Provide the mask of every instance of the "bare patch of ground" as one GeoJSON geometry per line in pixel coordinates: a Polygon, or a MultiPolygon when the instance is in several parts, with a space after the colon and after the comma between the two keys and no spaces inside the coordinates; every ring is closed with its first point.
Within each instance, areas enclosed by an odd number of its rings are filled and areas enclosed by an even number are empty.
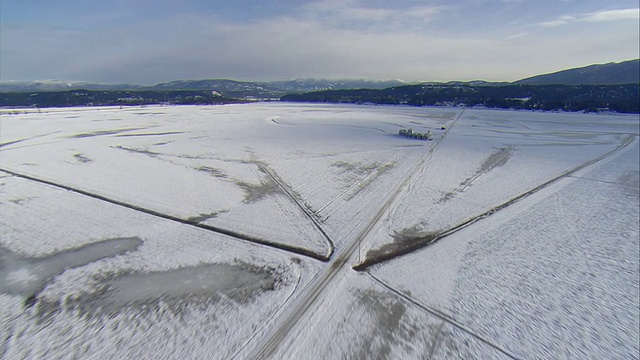
{"type": "Polygon", "coordinates": [[[441,203],[449,201],[453,199],[457,195],[457,191],[453,191],[442,194],[444,195],[439,199],[437,203],[441,203]]]}
{"type": "Polygon", "coordinates": [[[480,166],[476,171],[474,175],[466,179],[455,189],[444,194],[438,201],[439,204],[453,199],[460,193],[465,191],[467,187],[471,186],[473,182],[483,175],[498,167],[500,167],[506,164],[512,156],[514,149],[513,147],[499,148],[497,152],[490,155],[480,166]]]}
{"type": "Polygon", "coordinates": [[[131,148],[119,145],[112,147],[121,150],[127,151],[127,152],[143,154],[147,155],[151,157],[157,157],[161,155],[160,153],[154,152],[147,149],[135,148],[131,148]]]}
{"type": "Polygon", "coordinates": [[[245,196],[244,203],[254,203],[263,199],[268,196],[280,193],[284,195],[284,192],[272,177],[266,169],[268,168],[268,164],[262,161],[258,160],[250,149],[248,150],[253,157],[249,160],[243,160],[239,162],[255,166],[256,166],[261,173],[266,176],[257,184],[239,180],[232,181],[233,183],[241,188],[245,191],[245,196]]]}
{"type": "Polygon", "coordinates": [[[632,196],[639,197],[640,195],[640,173],[632,171],[627,171],[619,177],[616,182],[622,186],[627,194],[632,196]]]}
{"type": "Polygon", "coordinates": [[[478,171],[480,173],[486,173],[492,170],[497,167],[505,165],[511,157],[513,152],[513,147],[505,147],[507,148],[502,148],[493,154],[489,156],[489,158],[483,162],[478,171]]]}
{"type": "Polygon", "coordinates": [[[358,176],[363,176],[369,174],[380,165],[376,162],[366,165],[359,163],[350,163],[343,161],[337,161],[331,164],[331,165],[338,168],[342,170],[342,173],[346,173],[351,174],[358,176]]]}
{"type": "Polygon", "coordinates": [[[368,186],[374,181],[381,175],[390,169],[395,165],[395,162],[391,163],[388,163],[384,165],[377,167],[372,174],[371,174],[362,181],[357,184],[357,185],[351,193],[344,198],[347,200],[349,200],[356,196],[357,194],[368,186]]]}
{"type": "Polygon", "coordinates": [[[355,163],[350,163],[342,161],[336,161],[330,165],[341,169],[341,181],[344,187],[350,190],[345,197],[345,200],[350,200],[369,185],[381,175],[390,169],[395,165],[395,162],[389,163],[382,165],[376,162],[368,164],[355,163]]]}
{"type": "Polygon", "coordinates": [[[119,134],[125,132],[146,129],[144,128],[130,128],[126,129],[122,129],[104,130],[97,131],[84,133],[75,134],[75,135],[68,136],[68,138],[83,138],[99,136],[112,135],[119,134]]]}
{"type": "Polygon", "coordinates": [[[393,242],[386,243],[377,248],[370,249],[367,253],[363,262],[353,267],[354,269],[359,270],[364,269],[373,264],[381,262],[401,255],[406,254],[430,244],[438,238],[439,233],[435,232],[426,232],[422,230],[423,228],[422,223],[392,234],[393,242]]]}
{"type": "Polygon", "coordinates": [[[93,161],[91,159],[86,157],[82,154],[81,153],[77,153],[73,155],[76,160],[82,163],[89,163],[93,161]]]}
{"type": "Polygon", "coordinates": [[[29,139],[19,139],[21,140],[10,141],[2,143],[0,143],[0,148],[14,144],[22,142],[27,140],[29,139]]]}
{"type": "Polygon", "coordinates": [[[182,134],[185,132],[181,131],[165,131],[167,132],[147,133],[123,134],[117,135],[115,136],[119,137],[135,137],[154,136],[173,135],[178,134],[182,134]]]}
{"type": "Polygon", "coordinates": [[[437,235],[436,233],[430,233],[419,231],[417,227],[406,229],[400,232],[395,232],[392,236],[393,242],[384,245],[379,248],[369,250],[366,255],[367,259],[374,258],[390,254],[396,254],[400,252],[404,249],[411,249],[416,246],[421,246],[426,243],[428,243],[435,239],[437,235]]]}
{"type": "MultiPolygon", "coordinates": [[[[17,205],[21,205],[26,202],[27,202],[36,198],[37,197],[24,197],[26,198],[10,199],[8,201],[17,205]]],[[[2,185],[4,185],[3,183],[2,185]]]]}
{"type": "Polygon", "coordinates": [[[229,178],[227,174],[223,171],[219,169],[207,166],[201,166],[194,168],[198,171],[204,172],[218,178],[227,179],[229,178]]]}
{"type": "Polygon", "coordinates": [[[224,211],[220,211],[211,213],[202,213],[196,216],[188,217],[190,218],[184,219],[188,222],[196,223],[200,223],[210,219],[214,218],[223,213],[227,212],[227,210],[222,210],[224,211]]]}
{"type": "MultiPolygon", "coordinates": [[[[406,307],[404,303],[396,297],[390,294],[374,290],[360,290],[356,293],[358,297],[357,306],[364,309],[369,316],[373,319],[372,331],[368,332],[363,339],[353,343],[349,351],[348,358],[359,359],[389,359],[392,355],[391,353],[393,345],[402,345],[409,346],[412,342],[417,341],[416,336],[422,332],[422,325],[406,317],[406,307]]],[[[427,341],[427,339],[421,339],[421,341],[427,341]]]]}
{"type": "Polygon", "coordinates": [[[244,203],[254,203],[261,200],[266,197],[275,194],[283,192],[277,184],[272,180],[273,179],[268,178],[263,180],[259,184],[254,184],[242,181],[235,182],[235,184],[242,188],[245,192],[245,196],[244,203]]]}
{"type": "Polygon", "coordinates": [[[399,232],[396,231],[391,235],[395,242],[401,244],[405,243],[410,242],[414,239],[423,238],[428,236],[431,234],[422,230],[425,224],[421,223],[413,226],[409,228],[404,229],[399,232]]]}
{"type": "Polygon", "coordinates": [[[195,170],[207,173],[217,178],[226,180],[238,186],[244,190],[245,194],[244,203],[254,203],[263,199],[267,196],[283,192],[276,182],[272,179],[264,168],[268,165],[258,160],[241,161],[248,165],[256,166],[260,172],[266,175],[259,183],[252,183],[236,179],[229,176],[222,170],[207,166],[200,166],[195,168],[195,170]]]}
{"type": "Polygon", "coordinates": [[[60,130],[52,132],[38,135],[27,138],[11,141],[0,143],[0,148],[22,142],[35,139],[44,137],[61,132],[60,130]]]}

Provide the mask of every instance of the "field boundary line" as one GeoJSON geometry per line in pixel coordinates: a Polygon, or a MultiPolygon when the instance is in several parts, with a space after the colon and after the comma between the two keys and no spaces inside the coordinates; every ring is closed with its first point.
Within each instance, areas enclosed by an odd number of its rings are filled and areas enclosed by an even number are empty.
{"type": "MultiPolygon", "coordinates": [[[[421,303],[417,300],[410,297],[397,290],[382,280],[376,277],[367,271],[366,273],[372,280],[401,298],[418,307],[439,318],[443,321],[466,333],[480,341],[488,345],[514,360],[518,360],[519,358],[512,354],[507,350],[495,344],[461,324],[451,317],[439,311],[421,303]]],[[[436,342],[432,351],[435,349],[436,342]]]]}
{"type": "Polygon", "coordinates": [[[231,237],[237,239],[286,251],[325,262],[329,260],[328,256],[318,254],[312,251],[307,249],[274,242],[269,240],[214,226],[204,224],[191,220],[184,219],[177,216],[171,215],[122,201],[81,189],[32,176],[20,173],[15,171],[0,167],[0,171],[10,174],[15,177],[44,184],[72,192],[99,200],[143,213],[164,219],[206,230],[231,237]]]}
{"type": "Polygon", "coordinates": [[[421,238],[415,239],[415,243],[393,252],[371,258],[353,266],[352,268],[357,271],[363,271],[375,265],[395,259],[426,247],[475,223],[502,210],[527,197],[551,185],[556,182],[600,161],[612,155],[631,144],[637,136],[635,135],[627,135],[618,146],[611,150],[582,164],[570,169],[534,188],[518,195],[497,206],[490,209],[432,237],[421,238]]]}
{"type": "Polygon", "coordinates": [[[281,178],[270,169],[268,167],[261,164],[256,165],[273,180],[278,186],[299,208],[313,224],[316,229],[321,233],[327,242],[329,246],[329,248],[325,256],[328,260],[332,256],[335,250],[334,243],[321,226],[312,212],[298,200],[298,198],[294,195],[281,178]]]}

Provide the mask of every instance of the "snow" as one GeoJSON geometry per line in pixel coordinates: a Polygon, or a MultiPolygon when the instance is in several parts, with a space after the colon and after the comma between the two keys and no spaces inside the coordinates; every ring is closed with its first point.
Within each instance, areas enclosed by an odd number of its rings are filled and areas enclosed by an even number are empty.
{"type": "Polygon", "coordinates": [[[252,358],[271,337],[280,340],[270,358],[584,358],[637,358],[639,338],[639,146],[640,120],[637,115],[550,113],[452,108],[259,103],[218,106],[36,109],[0,110],[0,340],[2,358],[252,358]],[[378,249],[447,230],[543,185],[538,191],[426,247],[359,272],[350,269],[378,249]],[[284,333],[278,326],[326,279],[328,284],[284,333]],[[399,129],[410,127],[419,132],[433,131],[433,142],[398,137],[399,129]],[[242,237],[301,250],[297,253],[250,241],[242,237]],[[331,257],[326,263],[299,252],[331,257]],[[353,255],[348,249],[365,234],[353,255]],[[223,235],[216,228],[242,235],[223,235]]]}
{"type": "Polygon", "coordinates": [[[298,287],[306,284],[319,267],[317,263],[265,247],[239,241],[201,229],[169,221],[53,187],[13,177],[2,177],[2,249],[3,267],[0,271],[0,336],[8,341],[4,344],[3,358],[54,358],[95,356],[103,358],[139,356],[148,357],[161,348],[164,357],[210,358],[211,349],[217,349],[216,358],[228,358],[285,304],[298,287]],[[116,249],[94,249],[109,239],[134,236],[143,240],[139,247],[122,254],[116,249]],[[234,288],[243,276],[253,278],[257,284],[272,273],[276,280],[273,290],[264,284],[250,294],[238,293],[234,288]],[[38,304],[32,308],[22,308],[26,297],[39,289],[38,304]],[[221,288],[207,288],[212,278],[215,284],[223,284],[226,277],[232,283],[221,288]],[[242,275],[248,263],[256,274],[242,275]],[[186,277],[179,272],[189,271],[192,275],[186,277]],[[104,257],[110,251],[119,255],[104,257]],[[13,280],[30,281],[26,285],[13,280]],[[73,257],[64,259],[70,251],[73,257]],[[164,288],[176,288],[172,293],[164,288]]]}
{"type": "MultiPolygon", "coordinates": [[[[595,357],[631,358],[639,354],[638,313],[628,310],[640,308],[638,287],[639,269],[638,252],[639,218],[637,197],[630,197],[620,190],[620,184],[578,179],[539,202],[517,217],[475,238],[467,247],[467,253],[459,271],[453,307],[456,318],[491,336],[499,342],[518,350],[520,356],[536,353],[542,356],[595,357]],[[545,224],[545,229],[535,228],[530,224],[545,224]],[[525,336],[518,336],[525,329],[533,329],[525,336]]],[[[626,153],[630,156],[624,164],[635,157],[636,173],[638,148],[637,144],[626,153]]],[[[587,172],[597,178],[597,173],[620,170],[618,166],[605,166],[597,172],[587,172]]]]}
{"type": "Polygon", "coordinates": [[[603,163],[575,174],[552,189],[544,190],[477,226],[467,228],[427,248],[378,267],[371,271],[392,285],[471,328],[481,335],[508,349],[520,359],[532,356],[579,358],[589,357],[608,358],[632,358],[638,354],[639,305],[638,279],[640,275],[638,257],[639,249],[638,168],[638,140],[632,146],[603,163]],[[627,180],[632,173],[635,178],[632,183],[627,180]]]}
{"type": "Polygon", "coordinates": [[[385,107],[370,107],[366,112],[355,106],[346,106],[337,110],[331,106],[303,106],[270,104],[260,106],[234,105],[219,107],[155,107],[102,110],[69,110],[4,117],[3,143],[20,142],[6,146],[1,160],[4,168],[184,219],[210,217],[202,222],[213,226],[236,229],[247,235],[293,246],[300,246],[324,256],[330,250],[327,242],[291,201],[281,196],[266,196],[257,204],[247,203],[247,191],[238,184],[258,187],[271,181],[259,166],[267,167],[284,180],[308,207],[315,210],[339,244],[353,228],[354,219],[363,218],[372,198],[387,188],[387,184],[399,181],[431,142],[403,139],[396,136],[398,129],[409,126],[419,131],[438,128],[456,114],[449,109],[434,109],[418,112],[408,108],[398,108],[391,117],[385,107]],[[295,230],[290,227],[291,223],[299,224],[295,230]]]}
{"type": "Polygon", "coordinates": [[[272,357],[279,359],[293,359],[310,358],[312,353],[314,358],[414,358],[429,353],[434,344],[433,338],[442,325],[442,320],[413,306],[382,287],[364,280],[365,275],[340,277],[322,304],[323,311],[317,312],[306,318],[290,333],[292,334],[272,357]]]}
{"type": "Polygon", "coordinates": [[[362,245],[363,259],[370,250],[382,249],[388,244],[398,243],[398,238],[406,239],[441,233],[545,183],[619,146],[626,138],[625,134],[637,133],[637,123],[606,119],[606,126],[598,125],[603,119],[577,114],[534,113],[518,112],[517,121],[509,121],[509,111],[467,110],[457,125],[453,127],[435,155],[429,156],[410,186],[392,206],[367,243],[362,245]],[[508,137],[495,136],[506,132],[510,133],[508,137]]]}

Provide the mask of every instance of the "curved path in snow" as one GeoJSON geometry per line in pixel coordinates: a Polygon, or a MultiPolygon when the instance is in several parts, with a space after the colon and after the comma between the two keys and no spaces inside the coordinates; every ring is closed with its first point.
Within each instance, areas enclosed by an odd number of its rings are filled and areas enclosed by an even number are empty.
{"type": "Polygon", "coordinates": [[[264,165],[258,164],[258,167],[264,171],[278,186],[289,198],[290,200],[294,202],[305,215],[314,225],[315,228],[322,234],[325,239],[327,243],[329,248],[325,256],[324,261],[328,260],[333,255],[335,248],[334,243],[322,228],[319,223],[313,211],[304,205],[292,192],[288,186],[287,187],[285,182],[270,169],[264,165]]]}

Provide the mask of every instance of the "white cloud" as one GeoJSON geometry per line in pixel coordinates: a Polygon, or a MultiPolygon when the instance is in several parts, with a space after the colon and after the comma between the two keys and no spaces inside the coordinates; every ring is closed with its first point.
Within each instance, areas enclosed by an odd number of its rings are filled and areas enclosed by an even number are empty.
{"type": "MultiPolygon", "coordinates": [[[[30,26],[14,27],[1,23],[0,79],[11,80],[52,78],[109,82],[145,83],[149,84],[180,79],[215,78],[232,78],[240,80],[268,80],[306,77],[327,78],[400,78],[408,81],[421,80],[467,80],[481,78],[488,80],[510,80],[574,66],[632,58],[638,53],[638,25],[628,21],[609,22],[606,30],[593,26],[577,29],[569,26],[539,31],[510,24],[506,21],[486,31],[479,18],[472,31],[460,30],[466,23],[459,23],[460,9],[412,5],[404,8],[375,8],[362,1],[348,0],[326,0],[283,15],[247,21],[238,21],[211,14],[176,14],[169,17],[148,19],[139,22],[97,27],[53,29],[45,26],[30,26]],[[525,36],[527,41],[517,41],[525,36]]],[[[587,22],[629,16],[607,11],[562,17],[554,20],[563,24],[579,21],[587,22]]]]}
{"type": "Polygon", "coordinates": [[[554,27],[564,25],[573,22],[577,20],[577,18],[573,16],[565,15],[567,16],[562,16],[555,20],[543,22],[539,24],[542,26],[545,27],[554,27]]]}
{"type": "Polygon", "coordinates": [[[505,40],[514,40],[523,38],[529,36],[529,33],[527,32],[518,32],[520,33],[515,33],[507,36],[506,38],[505,36],[505,40]]]}
{"type": "Polygon", "coordinates": [[[626,20],[640,20],[640,8],[633,9],[628,9],[614,10],[602,11],[589,14],[582,19],[582,21],[595,22],[611,21],[626,20]]]}
{"type": "Polygon", "coordinates": [[[640,8],[634,8],[630,9],[610,10],[604,10],[590,13],[573,15],[564,15],[555,20],[542,22],[539,25],[543,27],[555,27],[577,22],[601,22],[627,20],[640,20],[640,8]]]}
{"type": "Polygon", "coordinates": [[[406,25],[411,22],[418,21],[422,23],[428,23],[447,7],[440,6],[432,6],[422,5],[406,7],[373,7],[360,1],[352,0],[322,0],[304,5],[302,15],[306,20],[317,21],[339,27],[353,27],[355,24],[366,27],[374,27],[392,25],[400,22],[406,25]]]}

